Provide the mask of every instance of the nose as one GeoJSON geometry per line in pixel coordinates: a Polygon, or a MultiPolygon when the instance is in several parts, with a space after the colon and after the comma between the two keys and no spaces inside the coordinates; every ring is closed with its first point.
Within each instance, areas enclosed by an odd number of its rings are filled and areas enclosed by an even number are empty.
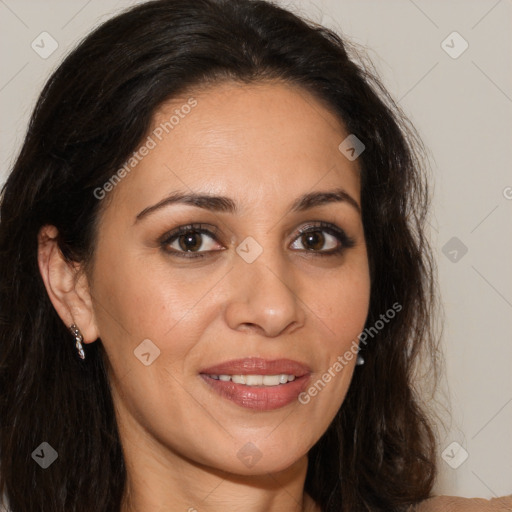
{"type": "Polygon", "coordinates": [[[247,263],[240,258],[235,264],[235,268],[230,274],[230,296],[225,311],[226,321],[230,328],[234,330],[259,333],[267,337],[275,337],[287,332],[291,332],[303,326],[305,321],[305,307],[299,296],[298,283],[294,278],[293,271],[289,263],[278,254],[270,255],[267,250],[254,263],[247,263]]]}

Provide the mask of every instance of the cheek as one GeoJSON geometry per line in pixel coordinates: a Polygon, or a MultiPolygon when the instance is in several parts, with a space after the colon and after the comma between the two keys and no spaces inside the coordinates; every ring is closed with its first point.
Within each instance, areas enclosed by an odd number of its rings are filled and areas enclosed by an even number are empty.
{"type": "Polygon", "coordinates": [[[342,348],[358,336],[363,329],[369,309],[370,293],[370,278],[366,259],[361,258],[355,264],[346,266],[331,275],[326,275],[313,280],[309,280],[308,285],[310,290],[307,296],[312,298],[308,300],[308,305],[314,313],[330,331],[330,339],[334,346],[342,348]]]}
{"type": "Polygon", "coordinates": [[[308,280],[308,285],[310,289],[308,305],[311,305],[312,316],[317,318],[317,331],[323,333],[320,344],[322,356],[321,367],[316,377],[329,382],[326,386],[326,390],[322,392],[323,397],[317,405],[331,403],[327,407],[335,411],[341,403],[350,383],[356,360],[358,338],[364,327],[368,313],[370,298],[370,280],[367,261],[366,257],[358,257],[332,274],[313,280],[308,280]]]}
{"type": "Polygon", "coordinates": [[[364,279],[352,279],[339,282],[336,286],[332,284],[332,289],[327,289],[324,294],[325,307],[329,317],[329,321],[332,330],[337,338],[341,341],[352,340],[362,331],[367,317],[369,305],[369,282],[364,279]]]}
{"type": "Polygon", "coordinates": [[[199,273],[170,265],[162,258],[134,257],[114,258],[113,249],[106,244],[97,253],[98,263],[95,267],[94,280],[94,296],[96,315],[101,337],[113,366],[121,363],[125,366],[133,364],[133,352],[143,340],[150,339],[161,351],[161,355],[169,363],[181,357],[199,337],[205,323],[210,320],[209,310],[205,311],[203,300],[205,296],[219,278],[221,271],[199,273]]]}
{"type": "Polygon", "coordinates": [[[353,268],[349,271],[341,270],[336,278],[317,280],[314,287],[316,291],[311,300],[313,316],[317,318],[316,331],[322,333],[315,352],[319,355],[320,366],[310,382],[309,386],[299,397],[299,401],[314,421],[316,431],[322,432],[326,430],[342,404],[351,382],[356,362],[358,338],[364,327],[369,308],[370,288],[370,278],[363,264],[357,271],[353,268]]]}
{"type": "Polygon", "coordinates": [[[211,285],[211,275],[193,279],[185,270],[178,271],[153,259],[125,259],[116,263],[108,255],[96,269],[97,294],[95,298],[101,337],[111,368],[111,381],[116,390],[116,403],[125,409],[124,418],[136,417],[136,422],[144,426],[150,431],[157,425],[156,417],[162,420],[162,432],[168,427],[169,417],[161,412],[163,407],[173,411],[174,419],[180,418],[178,423],[185,424],[188,416],[199,417],[201,411],[190,411],[190,396],[184,392],[181,384],[186,373],[185,365],[204,332],[206,324],[212,321],[212,307],[204,297],[211,285]]]}

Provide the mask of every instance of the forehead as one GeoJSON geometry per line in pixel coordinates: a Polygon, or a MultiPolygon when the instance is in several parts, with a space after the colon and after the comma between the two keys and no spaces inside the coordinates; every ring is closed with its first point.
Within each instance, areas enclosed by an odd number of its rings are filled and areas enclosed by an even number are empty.
{"type": "Polygon", "coordinates": [[[321,189],[342,185],[354,196],[359,197],[359,169],[356,161],[348,161],[337,148],[347,135],[341,120],[329,109],[304,89],[281,83],[238,84],[229,82],[194,91],[165,103],[158,109],[143,144],[151,146],[115,191],[120,198],[131,198],[123,204],[142,209],[150,202],[175,190],[231,195],[234,190],[242,203],[249,204],[257,197],[275,201],[284,193],[297,196],[316,187],[321,189]]]}
{"type": "Polygon", "coordinates": [[[340,119],[329,109],[303,88],[280,82],[267,82],[252,84],[242,84],[227,82],[198,91],[193,97],[197,104],[189,113],[186,107],[190,97],[177,98],[161,106],[154,116],[151,132],[164,128],[169,150],[176,150],[181,145],[195,149],[196,154],[210,157],[221,156],[236,157],[236,151],[244,150],[253,157],[265,161],[265,155],[288,153],[296,159],[302,155],[307,159],[335,152],[345,130],[340,119]],[[176,126],[169,127],[169,120],[177,122],[176,126]]]}

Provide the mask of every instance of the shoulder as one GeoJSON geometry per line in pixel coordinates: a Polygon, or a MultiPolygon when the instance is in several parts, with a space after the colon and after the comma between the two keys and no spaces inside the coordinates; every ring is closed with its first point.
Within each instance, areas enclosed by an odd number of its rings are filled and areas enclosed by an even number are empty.
{"type": "Polygon", "coordinates": [[[439,496],[428,499],[415,506],[410,512],[505,512],[512,511],[512,495],[496,498],[490,500],[479,498],[466,498],[451,496],[439,496]]]}

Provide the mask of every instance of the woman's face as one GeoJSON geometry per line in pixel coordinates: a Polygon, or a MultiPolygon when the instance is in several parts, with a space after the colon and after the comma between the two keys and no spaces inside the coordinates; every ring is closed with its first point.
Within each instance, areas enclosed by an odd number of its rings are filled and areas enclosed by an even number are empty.
{"type": "Polygon", "coordinates": [[[360,182],[357,161],[348,160],[337,147],[349,135],[332,113],[304,90],[277,83],[242,85],[229,83],[207,89],[165,104],[157,113],[138,164],[113,188],[100,221],[90,284],[95,321],[110,364],[111,381],[122,439],[133,446],[155,452],[161,461],[186,460],[238,474],[259,474],[286,469],[303,457],[324,432],[344,400],[355,365],[355,357],[340,370],[334,363],[351,347],[363,328],[368,310],[370,286],[366,247],[360,210],[360,182]],[[246,375],[218,379],[210,375],[246,375]],[[226,362],[227,368],[213,368],[226,362]]]}

